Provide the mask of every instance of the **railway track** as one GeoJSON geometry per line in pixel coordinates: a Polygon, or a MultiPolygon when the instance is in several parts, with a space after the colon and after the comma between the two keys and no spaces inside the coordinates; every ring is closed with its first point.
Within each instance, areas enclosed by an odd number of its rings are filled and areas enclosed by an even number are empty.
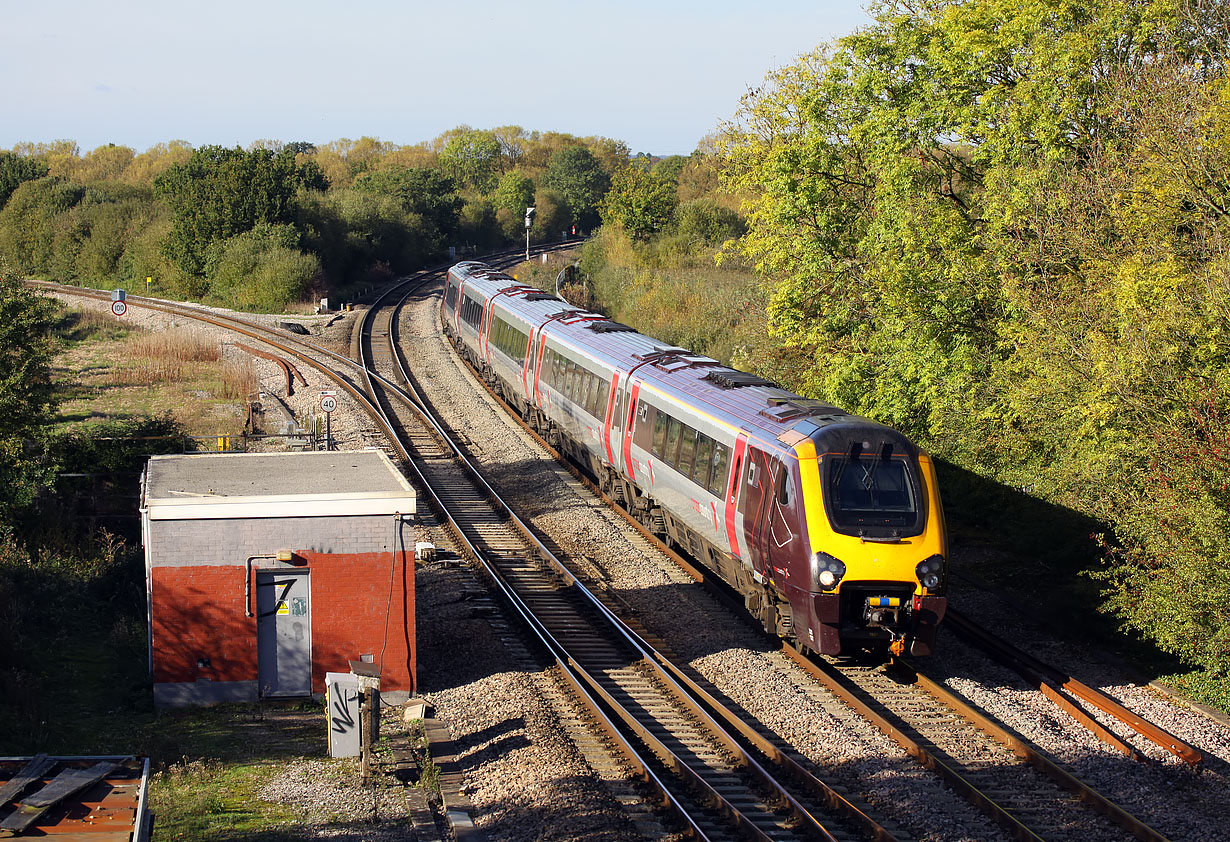
{"type": "Polygon", "coordinates": [[[717,721],[734,715],[717,709],[678,671],[663,666],[667,659],[616,616],[616,609],[585,587],[545,543],[504,503],[438,421],[424,425],[421,412],[430,405],[417,390],[400,357],[394,306],[373,306],[357,340],[365,370],[382,375],[370,379],[373,398],[388,413],[388,423],[408,441],[413,466],[434,502],[433,507],[483,566],[504,597],[566,674],[593,716],[639,774],[677,814],[684,827],[701,839],[751,838],[765,840],[805,837],[828,840],[897,838],[836,791],[774,749],[745,747],[750,725],[731,732],[717,721]],[[459,457],[471,467],[464,474],[456,469],[459,457]],[[387,387],[398,379],[406,390],[387,387]],[[793,778],[783,785],[777,776],[793,778]]]}
{"type": "MultiPolygon", "coordinates": [[[[1011,837],[1022,840],[1067,839],[1077,834],[1090,840],[1133,838],[1158,842],[1166,837],[1115,804],[1004,727],[981,714],[941,686],[916,673],[902,661],[891,674],[878,668],[848,667],[842,670],[820,669],[808,661],[808,670],[831,679],[839,672],[844,678],[824,682],[835,694],[900,744],[920,763],[935,772],[976,807],[1001,825],[1011,837]]],[[[1162,743],[1189,762],[1200,755],[1169,735],[1155,737],[1161,729],[1151,729],[1141,720],[1124,711],[1123,721],[1136,724],[1141,732],[1162,743]]],[[[709,581],[713,577],[670,550],[630,516],[628,521],[700,580],[709,581]]],[[[1115,738],[1089,717],[1075,718],[1105,741],[1114,744],[1115,738]]],[[[534,436],[544,448],[561,458],[546,442],[534,436]]],[[[1068,704],[1064,712],[1080,714],[1068,704]]],[[[591,486],[591,490],[605,497],[601,489],[591,486]]]]}
{"type": "MultiPolygon", "coordinates": [[[[584,604],[552,601],[587,590],[513,514],[479,475],[463,476],[455,460],[464,447],[446,444],[443,424],[415,421],[409,407],[427,403],[407,385],[413,381],[397,370],[397,321],[391,307],[372,307],[373,323],[358,337],[372,359],[364,368],[344,358],[241,320],[130,298],[128,303],[199,317],[265,341],[336,378],[339,385],[408,443],[399,458],[431,473],[423,481],[453,503],[465,526],[457,531],[478,555],[491,558],[492,578],[508,580],[510,604],[517,605],[544,648],[571,670],[574,684],[589,687],[591,717],[605,727],[610,744],[620,744],[643,781],[658,780],[661,797],[700,838],[723,838],[736,834],[764,838],[795,838],[806,833],[816,838],[908,838],[877,825],[835,788],[794,783],[790,754],[751,724],[735,725],[714,698],[702,703],[703,688],[685,688],[687,677],[649,644],[598,645],[588,635],[620,610],[618,603],[589,593],[584,604]],[[617,712],[622,699],[628,708],[660,712],[661,720],[637,726],[617,712]],[[776,765],[777,773],[760,779],[747,770],[776,765]],[[684,759],[700,763],[692,772],[670,770],[685,766],[684,759]],[[575,652],[562,645],[560,637],[579,646],[575,652]],[[841,820],[825,811],[846,812],[841,820]]],[[[883,719],[885,734],[910,734],[919,750],[905,749],[931,769],[941,760],[974,791],[965,796],[1019,839],[1104,838],[1165,839],[1162,835],[1129,816],[1116,818],[1115,805],[1096,807],[1119,823],[1112,825],[1086,808],[1100,799],[1042,774],[1029,778],[1028,795],[1014,792],[1021,770],[1046,765],[1027,758],[1007,740],[982,740],[982,725],[959,728],[951,707],[929,691],[926,677],[899,673],[896,680],[874,670],[852,668],[838,681],[883,719]]],[[[1168,735],[1160,738],[1173,753],[1191,763],[1193,754],[1168,735]]],[[[1072,693],[1070,681],[1060,687],[1072,693]]]]}

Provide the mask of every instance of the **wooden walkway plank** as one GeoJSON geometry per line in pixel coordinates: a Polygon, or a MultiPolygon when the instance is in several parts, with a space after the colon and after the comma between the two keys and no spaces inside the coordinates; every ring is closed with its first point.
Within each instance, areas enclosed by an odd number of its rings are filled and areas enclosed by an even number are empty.
{"type": "Polygon", "coordinates": [[[56,765],[57,761],[50,758],[45,754],[39,754],[34,757],[10,780],[0,787],[0,806],[15,800],[35,781],[44,777],[46,772],[56,765]]]}
{"type": "Polygon", "coordinates": [[[22,832],[32,824],[46,811],[61,801],[100,781],[120,765],[116,762],[102,761],[87,769],[65,769],[44,787],[21,801],[16,810],[0,823],[0,834],[13,834],[22,832]]]}

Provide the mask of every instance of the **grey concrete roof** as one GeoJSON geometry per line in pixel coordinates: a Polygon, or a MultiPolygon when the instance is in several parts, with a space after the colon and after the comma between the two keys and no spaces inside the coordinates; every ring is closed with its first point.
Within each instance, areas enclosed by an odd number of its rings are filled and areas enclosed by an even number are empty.
{"type": "Polygon", "coordinates": [[[254,454],[200,454],[153,456],[147,463],[144,496],[144,504],[157,500],[241,497],[279,497],[289,495],[323,495],[334,499],[355,495],[412,495],[410,486],[381,450],[254,454]]]}

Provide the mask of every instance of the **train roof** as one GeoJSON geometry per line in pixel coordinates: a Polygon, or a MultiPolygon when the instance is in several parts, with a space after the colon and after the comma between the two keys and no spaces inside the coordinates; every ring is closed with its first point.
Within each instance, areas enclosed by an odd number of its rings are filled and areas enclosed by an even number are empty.
{"type": "Polygon", "coordinates": [[[466,283],[488,297],[501,293],[495,305],[539,325],[551,320],[544,328],[546,335],[622,372],[635,369],[635,375],[658,392],[686,401],[713,416],[716,421],[793,444],[807,436],[824,445],[823,429],[849,425],[874,426],[910,449],[915,448],[900,432],[818,400],[804,398],[758,375],[734,369],[711,358],[654,339],[600,314],[579,309],[551,294],[523,284],[485,264],[471,261],[453,267],[465,276],[466,283]]]}
{"type": "MultiPolygon", "coordinates": [[[[873,425],[891,435],[893,430],[824,402],[799,396],[760,376],[729,367],[712,358],[661,342],[598,314],[577,311],[573,316],[546,325],[546,333],[624,371],[635,369],[635,376],[662,393],[707,411],[717,420],[735,427],[760,432],[770,438],[780,438],[793,429],[801,436],[816,438],[818,430],[837,425],[873,425]]],[[[788,444],[801,440],[796,436],[788,444]]]]}

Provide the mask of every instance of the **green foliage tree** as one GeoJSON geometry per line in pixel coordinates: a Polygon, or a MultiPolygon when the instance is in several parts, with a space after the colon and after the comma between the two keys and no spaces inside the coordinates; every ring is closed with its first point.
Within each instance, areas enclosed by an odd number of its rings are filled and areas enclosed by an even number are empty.
{"type": "Polygon", "coordinates": [[[671,232],[695,246],[719,246],[730,240],[738,239],[747,231],[741,217],[735,212],[708,198],[702,198],[680,204],[675,213],[671,232]]]}
{"type": "Polygon", "coordinates": [[[0,256],[13,271],[28,275],[49,272],[56,251],[56,239],[63,225],[62,216],[76,206],[85,196],[85,188],[52,176],[20,184],[0,212],[0,256]]]}
{"type": "Polygon", "coordinates": [[[541,186],[557,193],[561,196],[578,224],[588,226],[596,224],[598,204],[610,186],[610,177],[603,169],[598,159],[585,146],[567,146],[552,156],[548,167],[541,180],[541,186]]]}
{"type": "Polygon", "coordinates": [[[526,208],[533,205],[534,200],[535,186],[534,181],[519,170],[514,169],[504,174],[500,180],[493,197],[493,203],[498,208],[505,208],[516,214],[523,214],[526,208]]]}
{"type": "Polygon", "coordinates": [[[35,180],[48,175],[48,168],[46,164],[39,160],[5,151],[0,151],[0,208],[2,208],[19,185],[25,182],[35,180]]]}
{"type": "Polygon", "coordinates": [[[18,517],[30,504],[39,488],[48,484],[52,472],[41,444],[58,403],[50,371],[52,350],[48,336],[57,307],[52,300],[26,288],[16,276],[0,267],[0,533],[10,533],[18,517]]]}
{"type": "Polygon", "coordinates": [[[1169,650],[1211,669],[1229,671],[1230,584],[1221,573],[1228,539],[1215,508],[1175,519],[1203,532],[1151,527],[1168,497],[1154,488],[1158,476],[1183,477],[1192,500],[1216,500],[1216,490],[1198,412],[1210,385],[1218,408],[1227,394],[1225,324],[1230,305],[1229,267],[1214,244],[1227,234],[1227,23],[1211,6],[1154,0],[1115,0],[1092,7],[1070,0],[968,0],[933,4],[875,3],[873,25],[778,72],[748,97],[725,142],[722,178],[729,191],[748,197],[748,230],[740,249],[772,282],[771,328],[786,351],[813,362],[792,385],[905,429],[960,466],[1108,522],[1114,532],[1109,607],[1169,650]],[[1151,459],[1150,434],[1160,429],[1196,443],[1195,464],[1151,459]]]}
{"type": "Polygon", "coordinates": [[[632,164],[617,171],[612,179],[609,190],[598,205],[603,222],[619,224],[635,238],[645,240],[669,224],[677,203],[675,182],[651,172],[640,166],[632,164]]]}
{"type": "Polygon", "coordinates": [[[174,227],[164,246],[168,257],[189,274],[202,274],[206,250],[210,244],[249,230],[258,223],[285,223],[293,221],[295,197],[300,188],[323,190],[327,185],[319,168],[310,163],[299,166],[292,151],[276,153],[266,149],[245,150],[210,146],[195,151],[186,164],[173,166],[155,180],[156,191],[171,205],[174,216],[174,227]]]}
{"type": "MultiPolygon", "coordinates": [[[[535,195],[533,205],[536,209],[536,213],[531,231],[531,238],[534,242],[557,241],[563,232],[569,231],[575,219],[568,204],[562,195],[549,189],[539,189],[535,195]]],[[[513,214],[512,234],[509,238],[515,241],[524,237],[524,210],[519,214],[513,214]]]]}
{"type": "Polygon", "coordinates": [[[456,229],[462,201],[457,194],[454,179],[434,168],[405,168],[366,173],[356,180],[355,187],[360,192],[381,194],[395,198],[406,212],[417,214],[435,226],[437,238],[446,237],[456,229]]]}
{"type": "Polygon", "coordinates": [[[463,245],[475,246],[483,250],[492,248],[503,243],[505,239],[498,221],[496,208],[489,200],[480,197],[465,202],[460,212],[458,226],[458,235],[463,245]]]}
{"type": "Polygon", "coordinates": [[[500,142],[492,132],[461,127],[448,139],[439,153],[438,161],[441,171],[452,178],[461,186],[488,194],[498,182],[502,151],[500,142]]]}
{"type": "Polygon", "coordinates": [[[313,255],[304,254],[298,249],[299,233],[292,225],[259,223],[251,229],[226,240],[213,242],[207,251],[205,273],[210,285],[210,299],[232,309],[259,312],[284,312],[289,303],[301,300],[320,271],[319,263],[313,255]]]}

